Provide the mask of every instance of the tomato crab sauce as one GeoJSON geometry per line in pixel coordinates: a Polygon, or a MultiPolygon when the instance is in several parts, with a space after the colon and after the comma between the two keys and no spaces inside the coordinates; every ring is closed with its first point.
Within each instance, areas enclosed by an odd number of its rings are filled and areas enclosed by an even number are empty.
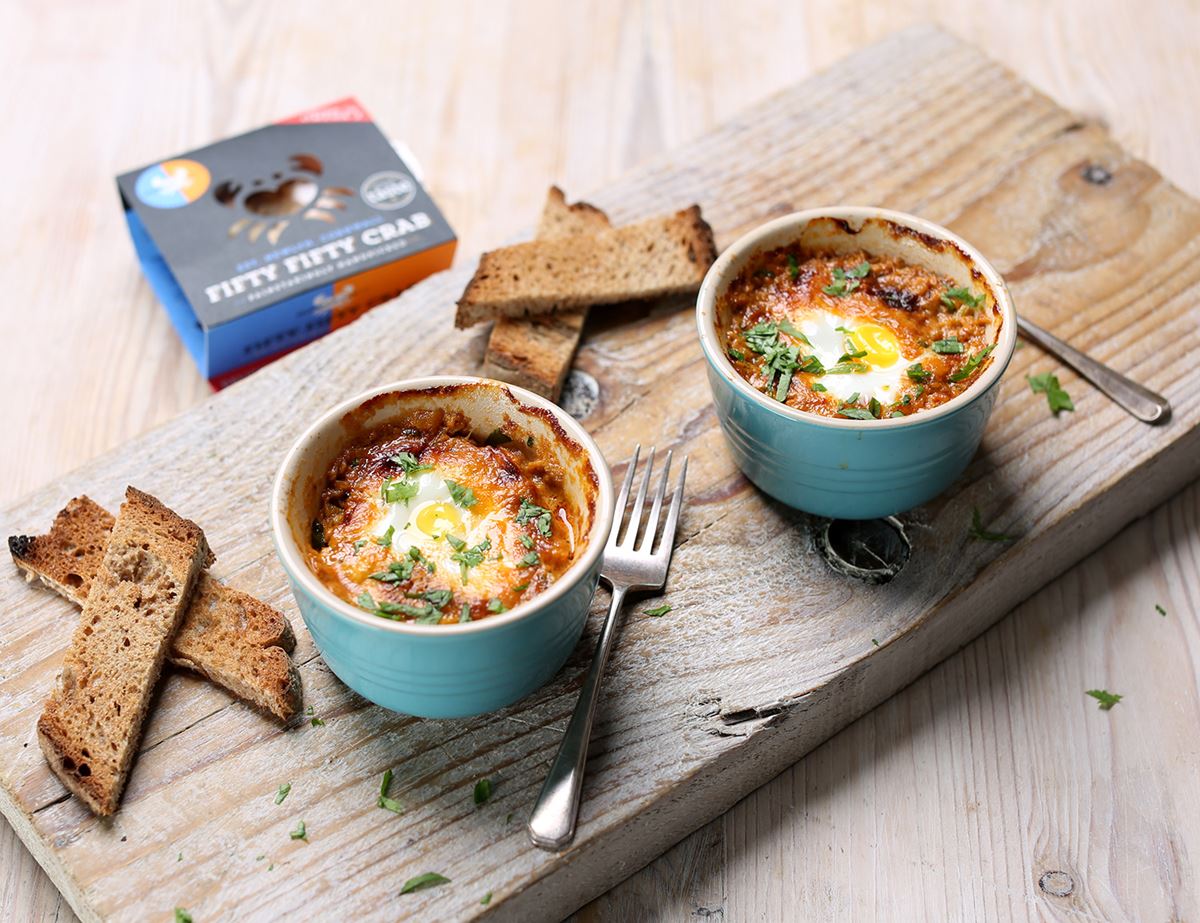
{"type": "Polygon", "coordinates": [[[477,439],[463,413],[429,410],[412,412],[405,420],[369,431],[346,446],[327,471],[307,551],[307,563],[315,575],[338,597],[386,619],[425,624],[457,623],[481,619],[509,609],[544,592],[573,563],[577,521],[565,494],[563,473],[551,455],[514,427],[477,439]]]}
{"type": "Polygon", "coordinates": [[[990,292],[978,279],[964,287],[927,269],[892,257],[874,257],[860,250],[846,253],[804,252],[794,245],[762,253],[752,259],[720,298],[717,316],[731,318],[721,332],[728,356],[739,375],[759,390],[791,407],[830,417],[884,418],[910,415],[945,403],[968,389],[988,365],[1001,321],[990,292]],[[850,386],[862,372],[880,372],[889,365],[896,387],[888,387],[883,401],[839,400],[826,387],[834,367],[850,386]],[[850,337],[823,355],[796,326],[805,321],[850,337]],[[871,324],[873,341],[885,341],[882,354],[854,332],[861,323],[871,324]],[[776,359],[780,346],[796,350],[776,359]],[[832,327],[831,315],[842,323],[832,327]]]}

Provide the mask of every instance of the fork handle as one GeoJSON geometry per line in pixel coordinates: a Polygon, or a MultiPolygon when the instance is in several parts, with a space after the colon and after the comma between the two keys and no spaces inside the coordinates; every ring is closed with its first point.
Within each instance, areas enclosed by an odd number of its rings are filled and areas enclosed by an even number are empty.
{"type": "Polygon", "coordinates": [[[543,849],[562,850],[574,840],[589,740],[603,675],[616,635],[619,612],[627,591],[625,587],[614,586],[609,610],[576,706],[555,759],[528,822],[529,835],[534,845],[543,849]]]}

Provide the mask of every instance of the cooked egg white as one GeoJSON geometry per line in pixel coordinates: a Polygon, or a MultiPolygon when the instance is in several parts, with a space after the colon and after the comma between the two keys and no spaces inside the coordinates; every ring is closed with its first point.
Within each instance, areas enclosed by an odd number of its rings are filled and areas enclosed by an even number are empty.
{"type": "Polygon", "coordinates": [[[437,582],[453,589],[464,587],[479,589],[490,585],[500,576],[512,570],[513,564],[500,561],[500,538],[504,531],[504,524],[497,514],[478,516],[471,510],[480,503],[465,507],[456,503],[444,477],[436,470],[422,472],[411,479],[417,482],[417,493],[411,498],[388,503],[381,497],[375,500],[379,510],[370,527],[371,538],[382,538],[392,529],[391,545],[397,559],[412,547],[419,548],[425,558],[436,565],[437,582]],[[457,540],[466,543],[462,550],[476,549],[487,540],[491,546],[482,551],[483,561],[468,568],[467,581],[463,584],[461,563],[451,557],[458,551],[457,540]]]}
{"type": "Polygon", "coordinates": [[[827,370],[838,366],[842,356],[851,353],[866,353],[850,361],[866,366],[866,370],[835,374],[826,374],[818,379],[832,397],[844,403],[857,394],[856,402],[865,405],[873,398],[886,405],[899,400],[910,382],[905,372],[908,366],[920,360],[923,353],[906,356],[896,335],[886,326],[859,318],[847,318],[819,309],[813,309],[794,319],[793,323],[804,333],[811,345],[811,351],[827,370]]]}

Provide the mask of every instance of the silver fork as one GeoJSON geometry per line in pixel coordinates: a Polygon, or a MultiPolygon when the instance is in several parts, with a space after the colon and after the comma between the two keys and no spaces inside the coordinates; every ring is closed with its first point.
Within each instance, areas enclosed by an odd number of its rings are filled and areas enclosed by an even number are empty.
{"type": "Polygon", "coordinates": [[[615,505],[617,512],[604,554],[601,576],[612,588],[611,603],[579,699],[559,749],[528,822],[528,830],[533,844],[544,849],[561,850],[574,840],[589,740],[603,673],[615,641],[620,608],[629,590],[660,590],[665,584],[683,495],[688,459],[684,457],[658,548],[653,547],[669,479],[672,455],[669,450],[648,518],[642,528],[642,512],[653,472],[654,448],[650,450],[644,475],[629,514],[628,525],[622,530],[622,521],[638,464],[640,446],[636,446],[615,505]]]}

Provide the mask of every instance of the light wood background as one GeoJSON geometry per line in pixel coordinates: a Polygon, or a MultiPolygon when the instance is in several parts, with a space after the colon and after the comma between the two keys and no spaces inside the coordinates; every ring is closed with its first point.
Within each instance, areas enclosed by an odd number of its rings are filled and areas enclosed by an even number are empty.
{"type": "MultiPolygon", "coordinates": [[[[354,94],[421,157],[434,194],[461,235],[464,258],[533,222],[548,180],[579,196],[652,153],[686,140],[768,94],[905,24],[933,19],[979,45],[1070,107],[1108,122],[1117,138],[1193,195],[1200,195],[1199,8],[1195,3],[1116,3],[1019,3],[653,4],[423,3],[375,6],[196,4],[2,6],[0,26],[0,113],[7,143],[0,150],[8,209],[0,236],[11,301],[0,317],[0,421],[6,434],[0,500],[8,500],[203,399],[207,392],[137,272],[111,180],[117,172],[341,95],[354,94]]],[[[1200,913],[1194,869],[1200,849],[1197,663],[1200,657],[1200,490],[1193,486],[1061,578],[986,635],[578,915],[579,919],[1195,919],[1200,913]],[[1060,868],[1075,886],[1071,898],[1049,897],[1031,870],[1060,868]],[[1128,696],[1111,713],[1099,712],[1082,692],[1100,685],[1128,696]]],[[[6,827],[0,831],[0,917],[71,920],[70,911],[6,827]]]]}

